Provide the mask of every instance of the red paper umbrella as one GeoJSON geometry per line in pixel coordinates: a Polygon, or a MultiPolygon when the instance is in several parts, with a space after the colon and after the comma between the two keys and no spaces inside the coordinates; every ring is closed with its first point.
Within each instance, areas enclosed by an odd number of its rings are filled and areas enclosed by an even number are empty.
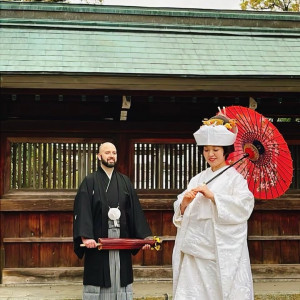
{"type": "Polygon", "coordinates": [[[235,151],[231,153],[228,159],[229,164],[233,164],[236,169],[247,179],[249,188],[257,199],[272,199],[280,196],[285,193],[289,187],[292,180],[293,173],[292,158],[288,147],[284,139],[277,129],[267,118],[253,110],[242,106],[232,106],[226,108],[226,111],[222,111],[228,118],[237,120],[238,134],[234,145],[235,151]]]}

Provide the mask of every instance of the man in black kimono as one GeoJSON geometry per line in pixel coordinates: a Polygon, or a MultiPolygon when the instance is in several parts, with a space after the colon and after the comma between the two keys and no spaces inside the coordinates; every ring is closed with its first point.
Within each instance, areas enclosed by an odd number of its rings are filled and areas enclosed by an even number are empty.
{"type": "MultiPolygon", "coordinates": [[[[108,300],[117,299],[132,299],[132,285],[133,280],[132,259],[132,254],[135,255],[139,250],[98,250],[96,245],[99,238],[104,238],[108,237],[115,238],[138,238],[143,239],[152,235],[152,234],[143,212],[137,195],[129,178],[114,169],[117,161],[117,152],[114,145],[108,142],[102,144],[99,149],[98,157],[100,164],[98,171],[88,175],[81,184],[76,195],[74,203],[73,235],[74,241],[74,251],[80,259],[85,255],[83,283],[84,287],[83,292],[83,299],[102,299],[108,300]],[[83,242],[86,247],[79,247],[83,242]]],[[[150,248],[147,244],[144,249],[150,248]]]]}

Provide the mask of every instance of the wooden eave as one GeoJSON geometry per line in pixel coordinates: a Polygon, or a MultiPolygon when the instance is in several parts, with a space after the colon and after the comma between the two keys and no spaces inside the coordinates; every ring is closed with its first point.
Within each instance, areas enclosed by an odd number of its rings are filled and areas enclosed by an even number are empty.
{"type": "Polygon", "coordinates": [[[71,75],[67,74],[52,75],[48,74],[1,74],[1,87],[4,89],[53,89],[78,90],[83,89],[92,90],[96,89],[101,90],[116,90],[141,91],[145,90],[152,91],[200,91],[207,92],[211,91],[218,92],[281,92],[294,93],[300,92],[300,77],[280,78],[263,78],[247,77],[243,78],[229,77],[217,78],[213,76],[209,77],[200,77],[196,78],[182,77],[172,77],[146,76],[124,76],[75,74],[71,75]]]}

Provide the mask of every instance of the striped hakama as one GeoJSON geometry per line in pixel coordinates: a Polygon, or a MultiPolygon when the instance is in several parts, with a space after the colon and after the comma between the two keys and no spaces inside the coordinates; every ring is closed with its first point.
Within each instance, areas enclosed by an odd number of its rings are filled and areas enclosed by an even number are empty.
{"type": "MultiPolygon", "coordinates": [[[[120,287],[120,259],[118,250],[109,250],[110,273],[111,281],[111,287],[107,288],[103,288],[98,286],[86,285],[83,286],[83,300],[132,300],[133,298],[132,284],[130,284],[125,287],[120,287]]],[[[109,220],[108,225],[108,238],[120,238],[120,229],[119,220],[116,228],[113,221],[109,220]]]]}

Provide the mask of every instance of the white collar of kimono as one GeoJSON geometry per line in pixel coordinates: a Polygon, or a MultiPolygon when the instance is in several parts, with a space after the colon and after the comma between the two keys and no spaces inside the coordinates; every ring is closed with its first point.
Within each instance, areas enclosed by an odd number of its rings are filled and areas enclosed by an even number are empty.
{"type": "Polygon", "coordinates": [[[114,170],[114,168],[110,168],[112,169],[111,173],[109,173],[101,166],[102,169],[106,174],[111,181],[111,178],[114,170]]]}
{"type": "Polygon", "coordinates": [[[101,167],[104,172],[105,172],[109,179],[109,180],[108,184],[106,188],[106,193],[108,189],[110,184],[113,172],[114,168],[112,168],[112,172],[110,173],[106,172],[106,170],[105,169],[101,167]]]}

